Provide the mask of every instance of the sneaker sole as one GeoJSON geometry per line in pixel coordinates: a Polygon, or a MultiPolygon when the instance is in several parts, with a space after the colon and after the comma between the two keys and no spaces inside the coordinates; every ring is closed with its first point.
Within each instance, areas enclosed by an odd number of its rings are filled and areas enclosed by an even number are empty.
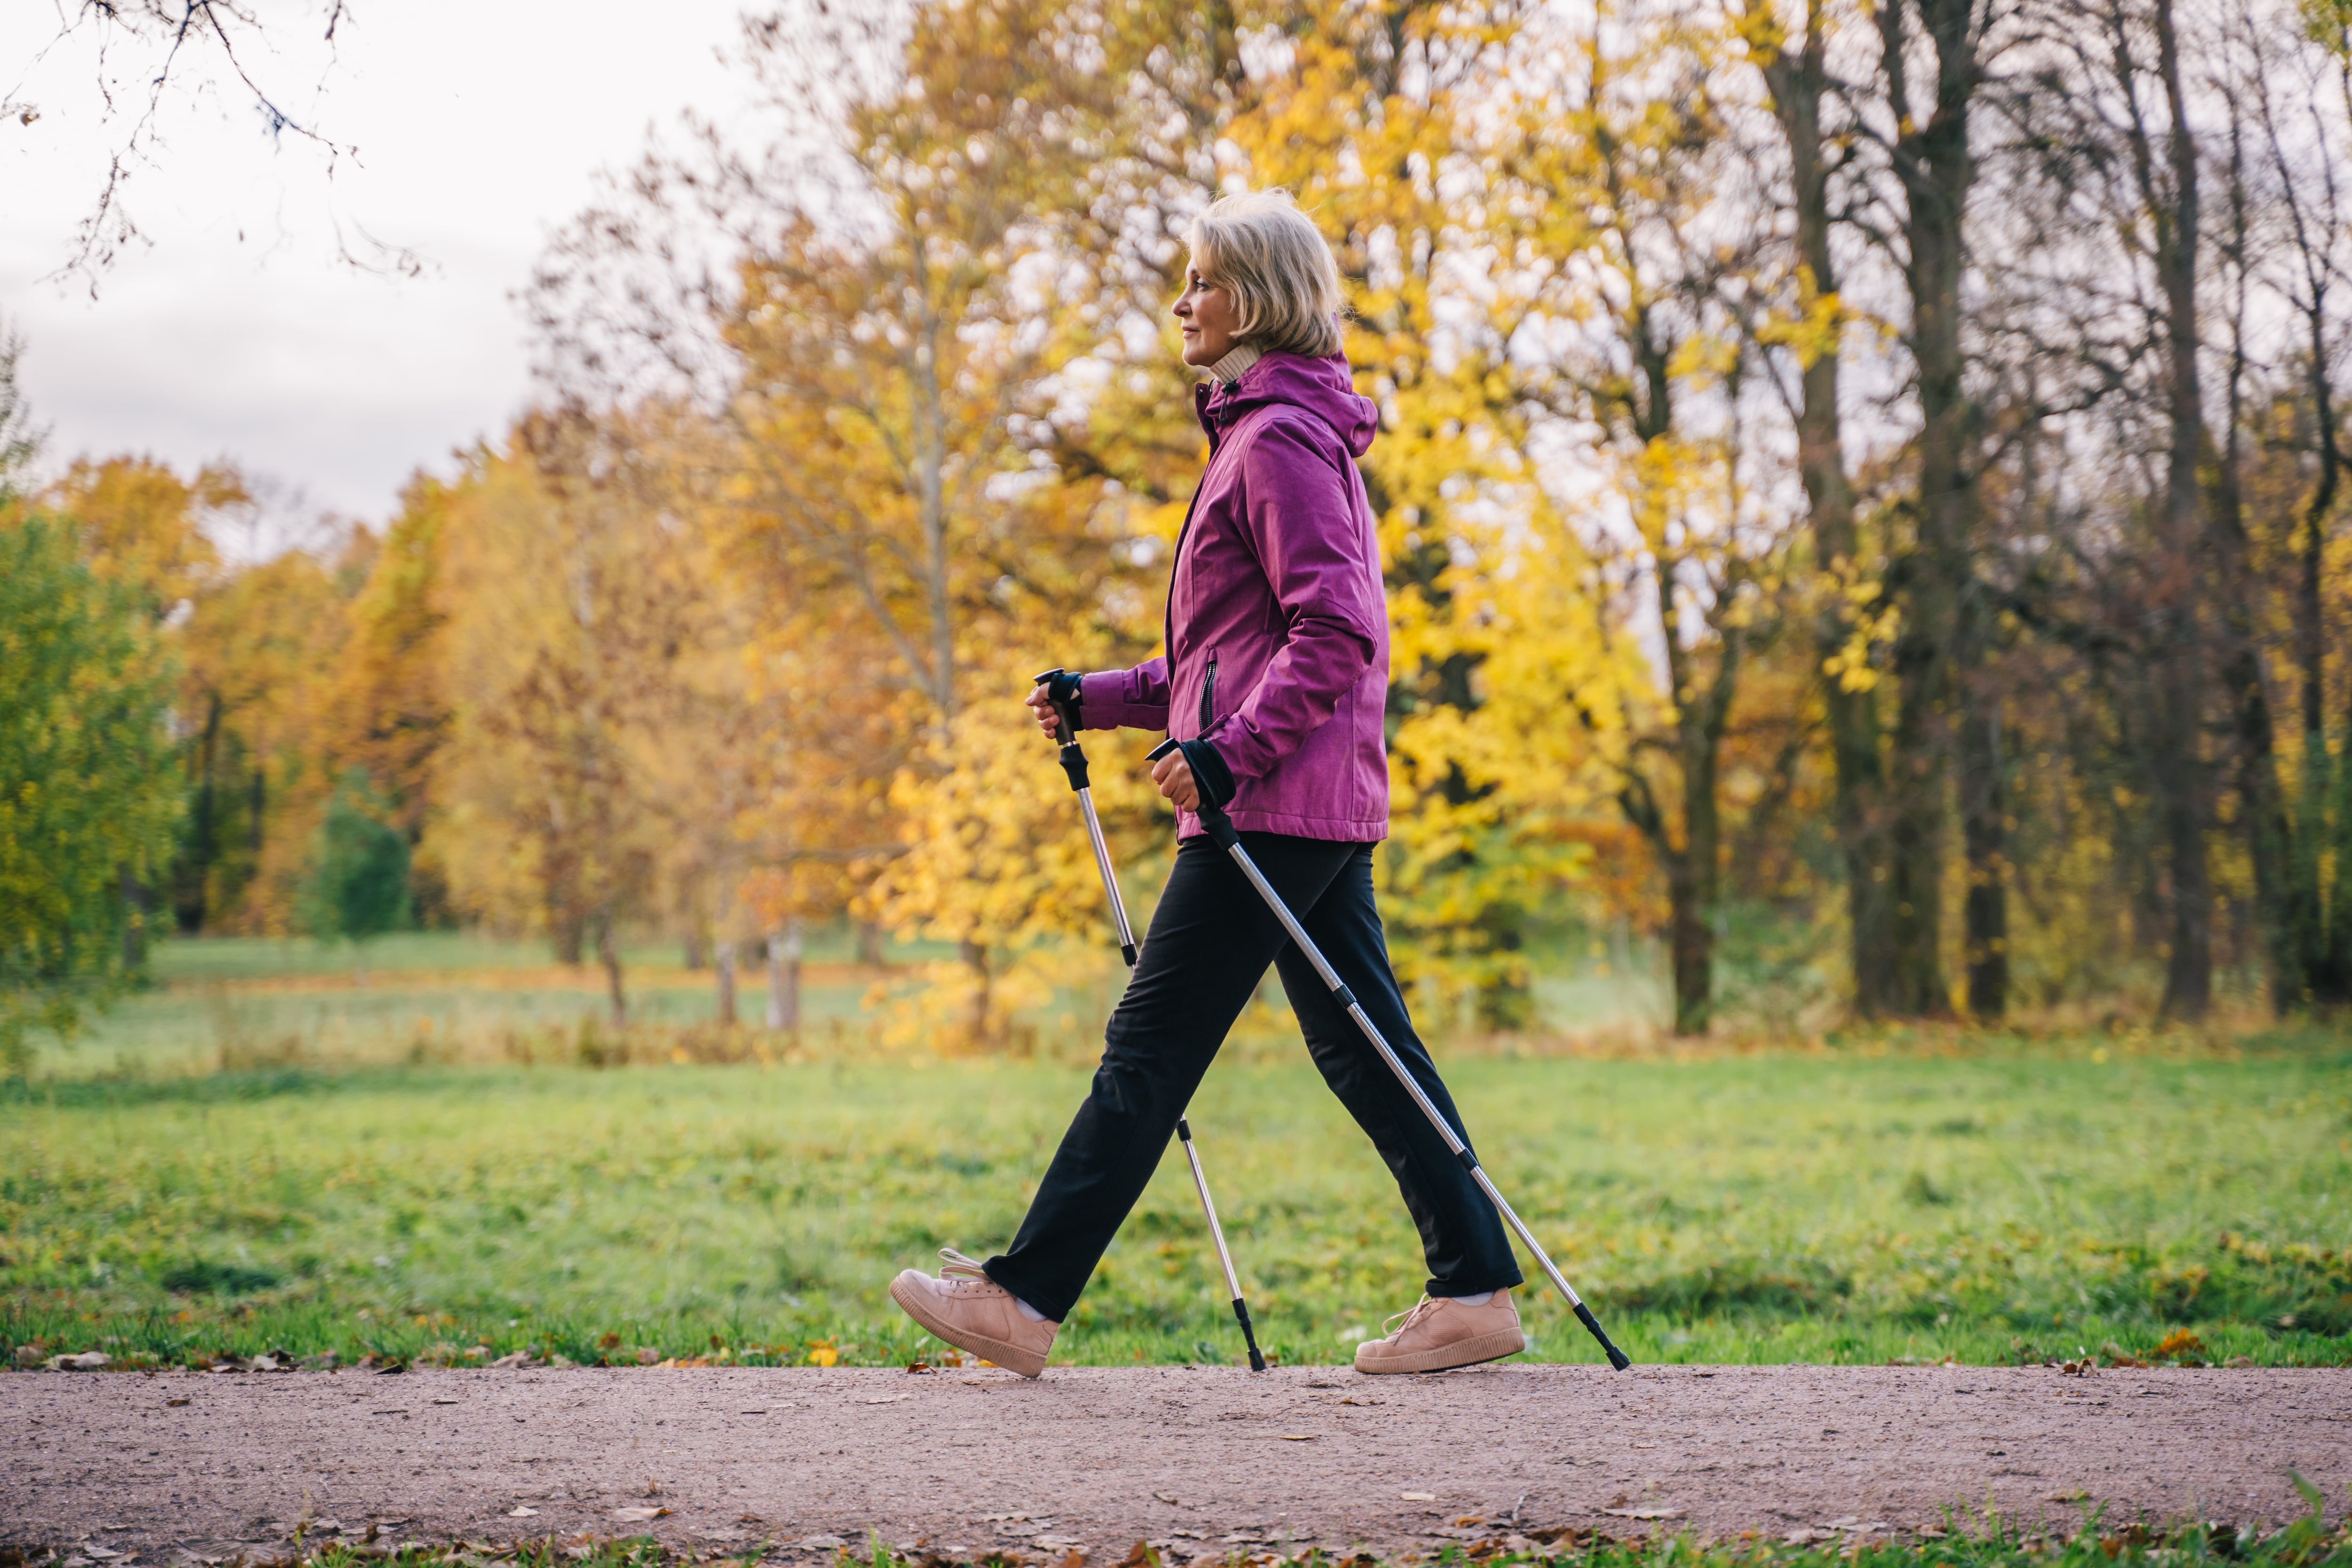
{"type": "Polygon", "coordinates": [[[1045,1357],[1013,1344],[953,1326],[927,1310],[929,1304],[917,1293],[895,1279],[888,1291],[893,1300],[903,1311],[929,1332],[948,1343],[1031,1379],[1038,1378],[1046,1365],[1045,1357]]]}
{"type": "Polygon", "coordinates": [[[1520,1330],[1515,1328],[1495,1332],[1430,1350],[1385,1357],[1367,1358],[1360,1349],[1354,1363],[1357,1372],[1370,1375],[1443,1372],[1498,1360],[1526,1350],[1528,1342],[1520,1330]]]}

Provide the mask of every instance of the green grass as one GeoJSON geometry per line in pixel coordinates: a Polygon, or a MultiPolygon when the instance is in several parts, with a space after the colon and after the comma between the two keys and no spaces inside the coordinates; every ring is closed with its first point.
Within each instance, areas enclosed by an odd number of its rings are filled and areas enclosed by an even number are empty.
{"type": "MultiPolygon", "coordinates": [[[[1962,1518],[1916,1533],[1791,1545],[1750,1532],[1732,1542],[1657,1532],[1617,1538],[1595,1531],[1556,1530],[1447,1547],[1423,1561],[1445,1568],[2346,1568],[2352,1563],[2352,1524],[2328,1525],[2319,1492],[2297,1477],[2309,1513],[2267,1533],[2217,1521],[2117,1522],[2094,1514],[2071,1531],[2046,1531],[1994,1517],[1962,1518]]],[[[689,1568],[695,1564],[777,1562],[774,1541],[680,1551],[648,1536],[558,1542],[551,1537],[498,1544],[476,1542],[377,1543],[373,1525],[362,1542],[317,1541],[304,1526],[278,1568],[478,1568],[488,1561],[505,1561],[524,1568],[689,1568]]],[[[1282,1549],[1234,1550],[1220,1561],[1235,1568],[1386,1568],[1391,1560],[1366,1553],[1342,1559],[1317,1552],[1296,1556],[1282,1549]]],[[[877,1539],[834,1553],[832,1568],[929,1568],[958,1560],[931,1552],[893,1547],[877,1539]]],[[[1116,1568],[1161,1568],[1168,1558],[1139,1541],[1116,1568]]],[[[1000,1568],[1042,1560],[1004,1548],[967,1561],[1000,1568]]],[[[7,1553],[0,1563],[25,1563],[27,1554],[7,1553]]]]}
{"type": "MultiPolygon", "coordinates": [[[[889,1276],[948,1244],[984,1257],[1008,1239],[1087,1080],[1082,1066],[909,1061],[625,1068],[433,1066],[38,1079],[0,1095],[0,1326],[16,1343],[176,1362],[227,1351],[398,1354],[533,1349],[583,1359],[725,1353],[736,1359],[890,1364],[924,1349],[883,1294],[889,1276]]],[[[1631,1354],[1643,1362],[1991,1362],[2151,1350],[2178,1330],[2199,1336],[2189,1357],[2275,1363],[2352,1361],[2352,1051],[2319,1035],[2242,1056],[2105,1057],[2082,1044],[1928,1054],[1780,1053],[1660,1061],[1448,1059],[1444,1065],[1490,1170],[1631,1354]]],[[[1384,1168],[1309,1069],[1296,1061],[1221,1064],[1192,1111],[1264,1342],[1289,1363],[1334,1362],[1420,1291],[1418,1246],[1384,1168]]],[[[1057,1354],[1087,1364],[1233,1359],[1239,1350],[1180,1155],[1171,1153],[1064,1332],[1057,1354]]],[[[1594,1348],[1545,1290],[1525,1295],[1537,1358],[1592,1360],[1594,1348]]]]}

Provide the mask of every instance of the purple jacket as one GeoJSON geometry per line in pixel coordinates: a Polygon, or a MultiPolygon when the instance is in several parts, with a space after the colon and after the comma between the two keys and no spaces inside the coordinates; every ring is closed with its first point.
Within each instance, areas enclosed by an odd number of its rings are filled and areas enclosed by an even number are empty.
{"type": "MultiPolygon", "coordinates": [[[[1389,654],[1388,623],[1375,525],[1355,459],[1368,450],[1378,422],[1375,404],[1354,392],[1344,355],[1318,359],[1269,352],[1230,384],[1195,388],[1196,408],[1213,452],[1177,545],[1165,626],[1165,653],[1131,669],[1085,675],[1079,714],[1087,728],[1138,727],[1213,742],[1237,785],[1227,811],[1237,828],[1346,841],[1379,841],[1388,832],[1388,785],[1383,733],[1389,654]]],[[[1180,812],[1180,838],[1202,832],[1196,814],[1180,812]]]]}

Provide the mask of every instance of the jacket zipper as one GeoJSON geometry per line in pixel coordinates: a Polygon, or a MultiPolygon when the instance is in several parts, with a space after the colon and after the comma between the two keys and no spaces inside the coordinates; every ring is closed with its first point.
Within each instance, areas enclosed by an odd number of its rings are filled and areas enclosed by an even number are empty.
{"type": "Polygon", "coordinates": [[[1203,735],[1213,726],[1213,695],[1218,662],[1216,653],[1213,651],[1208,661],[1200,706],[1200,728],[1203,735]]]}

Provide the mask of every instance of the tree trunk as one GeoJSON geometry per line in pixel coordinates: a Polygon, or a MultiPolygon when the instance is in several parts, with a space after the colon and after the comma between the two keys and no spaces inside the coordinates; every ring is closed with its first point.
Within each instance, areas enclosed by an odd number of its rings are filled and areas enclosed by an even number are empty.
{"type": "Polygon", "coordinates": [[[698,927],[689,927],[682,938],[682,966],[689,971],[698,971],[710,964],[710,943],[707,933],[698,927]]]}
{"type": "Polygon", "coordinates": [[[783,928],[770,935],[767,941],[767,989],[766,1025],[772,1030],[798,1031],[801,1027],[801,985],[803,949],[802,924],[797,917],[788,920],[783,928]]]}
{"type": "Polygon", "coordinates": [[[215,787],[223,706],[217,692],[207,695],[207,713],[200,741],[198,786],[192,815],[188,863],[183,867],[175,890],[174,911],[179,929],[191,934],[202,931],[207,920],[210,871],[217,855],[215,787]]]}
{"type": "Polygon", "coordinates": [[[887,967],[887,961],[882,929],[874,922],[859,921],[856,925],[857,960],[860,965],[876,967],[887,967]]]}
{"type": "Polygon", "coordinates": [[[1978,691],[1969,695],[1969,710],[1961,720],[1958,779],[1968,878],[1964,909],[1967,1010],[1972,1019],[1987,1022],[2005,1014],[2010,982],[2006,915],[2006,792],[2003,773],[2000,708],[1997,695],[1978,691]]]}
{"type": "Polygon", "coordinates": [[[148,925],[152,905],[152,890],[135,877],[127,865],[119,869],[119,882],[127,914],[124,925],[122,958],[126,971],[134,976],[143,973],[147,959],[149,933],[148,925]]]}
{"type": "Polygon", "coordinates": [[[596,954],[606,977],[610,1020],[616,1029],[626,1027],[627,1009],[622,961],[617,947],[613,915],[609,907],[599,912],[596,921],[596,954]]]}
{"type": "MultiPolygon", "coordinates": [[[[1814,632],[1830,729],[1835,789],[1834,825],[1845,883],[1855,1012],[1867,1019],[1895,1011],[1895,957],[1884,812],[1884,773],[1875,695],[1829,666],[1844,654],[1855,635],[1854,606],[1843,590],[1859,579],[1860,563],[1853,488],[1845,463],[1839,402],[1843,340],[1833,340],[1801,366],[1801,403],[1796,419],[1800,477],[1806,493],[1816,562],[1832,579],[1814,632]]],[[[1807,5],[1801,49],[1793,56],[1782,48],[1766,57],[1765,72],[1790,154],[1798,253],[1808,276],[1803,304],[1818,309],[1841,288],[1832,243],[1831,193],[1820,111],[1828,78],[1819,0],[1807,5]]]]}
{"type": "Polygon", "coordinates": [[[970,1023],[971,1044],[975,1047],[985,1045],[991,1035],[992,976],[989,952],[985,943],[965,938],[960,945],[960,956],[972,972],[974,978],[974,997],[970,1023]]]}
{"type": "Polygon", "coordinates": [[[1706,1035],[1712,1021],[1712,930],[1709,913],[1696,885],[1688,854],[1675,857],[1668,862],[1669,935],[1675,1008],[1674,1032],[1680,1037],[1706,1035]]]}
{"type": "Polygon", "coordinates": [[[715,1021],[723,1028],[733,1028],[738,1022],[736,972],[736,945],[732,940],[722,938],[714,943],[714,961],[716,989],[715,1021]]]}
{"type": "MultiPolygon", "coordinates": [[[[2275,1014],[2297,1006],[2305,993],[2305,969],[2290,894],[2289,859],[2293,833],[2277,770],[2275,727],[2263,660],[2262,632],[2252,607],[2259,602],[2257,578],[2243,516],[2244,391],[2248,364],[2246,307],[2252,218],[2244,163],[2243,120],[2232,109],[2227,188],[2231,218],[2227,251],[2237,269],[2222,451],[2214,490],[2214,518],[2224,639],[2219,676],[2231,707],[2236,787],[2254,886],[2256,920],[2269,971],[2269,1001],[2275,1014]]],[[[2323,485],[2333,485],[2333,472],[2323,460],[2323,485]]]]}
{"type": "Polygon", "coordinates": [[[1889,915],[1893,952],[1890,1013],[1898,1017],[1941,1018],[1950,1013],[1949,998],[1940,966],[1939,942],[1946,780],[1939,736],[1947,673],[1940,641],[1948,634],[1950,617],[1938,613],[1940,599],[1932,588],[1906,594],[1906,619],[1895,650],[1899,705],[1891,741],[1894,763],[1890,783],[1889,915]]]}
{"type": "Polygon", "coordinates": [[[585,921],[576,914],[567,911],[551,911],[550,937],[556,962],[566,967],[576,967],[583,962],[585,949],[585,921]]]}
{"type": "Polygon", "coordinates": [[[2166,547],[2172,562],[2164,699],[2168,743],[2163,747],[2160,778],[2171,866],[2171,934],[2163,1012],[2168,1017],[2200,1019],[2210,1009],[2212,977],[2212,893],[2205,834],[2210,819],[2203,746],[2206,670],[2202,607],[2198,594],[2207,568],[2199,465],[2210,452],[2200,380],[2197,283],[2200,234],[2198,153],[2183,91],[2172,0],[2155,0],[2152,12],[2170,116],[2166,146],[2173,194],[2171,222],[2158,207],[2157,258],[2166,303],[2170,436],[2164,507],[2166,547]]]}
{"type": "Polygon", "coordinates": [[[1894,162],[1905,193],[1904,263],[1920,413],[1916,538],[1895,575],[1904,621],[1895,649],[1898,703],[1889,779],[1895,1012],[1921,1017],[1948,1016],[1951,1003],[1940,963],[1940,896],[1947,802],[1946,749],[1961,604],[1972,574],[1978,483],[1968,464],[1974,410],[1967,392],[1961,331],[1965,215],[1975,171],[1969,138],[1969,110],[1981,81],[1972,0],[1893,0],[1879,10],[1884,85],[1900,128],[1894,162]],[[1935,52],[1933,108],[1915,112],[1908,87],[1912,54],[1906,24],[1914,16],[1935,52]]]}

